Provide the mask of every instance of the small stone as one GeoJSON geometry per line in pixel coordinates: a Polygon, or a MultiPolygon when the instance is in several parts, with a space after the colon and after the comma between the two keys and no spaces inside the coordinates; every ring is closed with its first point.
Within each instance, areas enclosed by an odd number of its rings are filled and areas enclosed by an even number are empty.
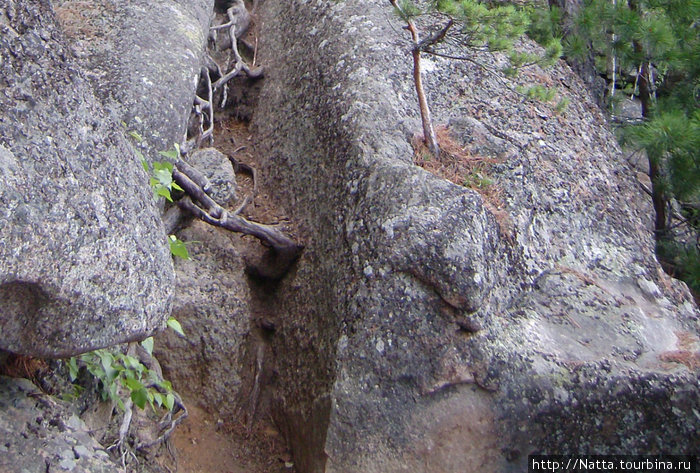
{"type": "Polygon", "coordinates": [[[209,180],[212,186],[211,197],[220,205],[225,206],[231,201],[235,199],[237,187],[236,178],[232,164],[224,154],[214,148],[206,148],[195,151],[189,156],[188,161],[191,165],[204,174],[209,180]]]}
{"type": "Polygon", "coordinates": [[[67,424],[69,428],[76,430],[80,430],[85,428],[85,426],[83,422],[78,416],[74,415],[73,415],[68,419],[67,424]]]}
{"type": "Polygon", "coordinates": [[[384,353],[385,345],[383,341],[382,340],[378,340],[376,344],[376,349],[378,352],[383,354],[384,353]]]}
{"type": "Polygon", "coordinates": [[[64,449],[66,450],[62,450],[59,454],[60,458],[65,459],[74,459],[74,453],[72,449],[64,449]]]}
{"type": "Polygon", "coordinates": [[[73,448],[76,458],[81,458],[88,457],[92,456],[92,455],[89,449],[82,445],[78,445],[73,448]]]}
{"type": "Polygon", "coordinates": [[[74,459],[64,459],[59,462],[59,464],[60,468],[64,470],[71,471],[76,467],[76,463],[74,459]]]}

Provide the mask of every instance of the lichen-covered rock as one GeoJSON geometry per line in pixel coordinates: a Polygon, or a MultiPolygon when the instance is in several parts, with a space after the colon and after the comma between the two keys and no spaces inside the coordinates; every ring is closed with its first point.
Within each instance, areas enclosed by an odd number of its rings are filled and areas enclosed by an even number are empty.
{"type": "Polygon", "coordinates": [[[163,325],[169,311],[173,271],[158,212],[146,176],[119,124],[105,117],[105,109],[92,92],[92,88],[66,46],[48,2],[1,2],[0,7],[0,204],[0,349],[36,356],[66,356],[125,341],[143,338],[163,325]]]}
{"type": "MultiPolygon", "coordinates": [[[[277,397],[278,417],[289,435],[298,468],[305,472],[383,472],[525,471],[529,453],[695,453],[700,446],[692,431],[700,429],[698,382],[698,311],[684,285],[666,276],[655,260],[650,201],[635,181],[600,113],[577,76],[563,63],[548,71],[527,69],[518,81],[555,87],[572,102],[564,114],[557,114],[551,105],[527,101],[485,70],[468,63],[425,59],[426,84],[435,117],[470,154],[489,158],[488,173],[500,195],[503,215],[493,214],[494,205],[476,191],[451,184],[412,165],[411,137],[420,130],[411,77],[409,46],[388,2],[372,0],[358,2],[300,1],[263,3],[260,57],[268,69],[255,120],[259,142],[269,157],[262,176],[280,185],[277,197],[307,232],[309,243],[296,271],[278,287],[277,330],[273,342],[279,376],[277,397]]],[[[500,59],[482,53],[478,58],[494,69],[500,59]]]]}
{"type": "Polygon", "coordinates": [[[42,472],[55,473],[67,472],[78,473],[119,473],[124,471],[113,463],[105,449],[92,436],[84,423],[62,403],[41,392],[27,379],[11,378],[0,376],[0,471],[26,473],[42,472]]]}
{"type": "Polygon", "coordinates": [[[159,161],[163,159],[157,152],[172,149],[174,144],[182,142],[198,82],[214,4],[214,0],[133,0],[122,2],[99,0],[87,3],[81,0],[55,0],[54,4],[57,18],[87,76],[93,85],[97,97],[104,103],[111,118],[124,123],[129,131],[138,133],[141,137],[134,140],[148,161],[159,161]]]}

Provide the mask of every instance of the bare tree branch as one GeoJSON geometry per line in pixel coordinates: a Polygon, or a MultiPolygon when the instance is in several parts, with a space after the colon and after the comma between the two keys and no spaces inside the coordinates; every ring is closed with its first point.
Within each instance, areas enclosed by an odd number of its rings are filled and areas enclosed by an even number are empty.
{"type": "Polygon", "coordinates": [[[420,41],[416,46],[419,50],[423,51],[427,47],[432,46],[443,41],[447,33],[454,23],[453,19],[450,19],[445,26],[438,31],[432,35],[420,41]]]}
{"type": "Polygon", "coordinates": [[[234,213],[230,213],[220,206],[208,195],[188,176],[175,167],[173,171],[173,179],[184,189],[188,196],[177,202],[179,206],[209,224],[256,237],[270,246],[276,255],[276,264],[284,266],[285,271],[297,259],[303,247],[292,240],[274,227],[250,221],[234,213]]]}

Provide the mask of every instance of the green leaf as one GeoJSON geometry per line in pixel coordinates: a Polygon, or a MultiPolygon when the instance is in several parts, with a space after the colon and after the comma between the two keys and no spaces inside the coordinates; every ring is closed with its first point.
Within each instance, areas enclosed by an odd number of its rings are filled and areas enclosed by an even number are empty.
{"type": "Polygon", "coordinates": [[[138,380],[133,378],[128,378],[123,382],[130,391],[146,390],[143,384],[138,380]]]}
{"type": "Polygon", "coordinates": [[[165,398],[164,400],[164,404],[167,409],[167,410],[172,411],[174,406],[174,403],[175,399],[173,394],[172,393],[168,393],[165,398]]]}
{"type": "Polygon", "coordinates": [[[97,365],[93,364],[88,364],[87,367],[88,371],[95,377],[99,380],[103,380],[106,378],[104,370],[97,365]]]}
{"type": "Polygon", "coordinates": [[[109,397],[112,401],[116,401],[119,399],[118,394],[118,387],[116,383],[111,383],[111,384],[109,388],[109,397]]]}
{"type": "Polygon", "coordinates": [[[154,165],[154,169],[167,171],[169,173],[167,174],[172,174],[173,169],[174,167],[172,163],[168,161],[164,161],[160,162],[155,162],[154,165]]]}
{"type": "Polygon", "coordinates": [[[146,160],[142,158],[141,161],[142,165],[144,169],[147,173],[149,172],[149,168],[148,164],[146,160]]]}
{"type": "Polygon", "coordinates": [[[189,260],[190,258],[188,251],[184,242],[180,240],[174,235],[170,235],[168,239],[171,254],[182,259],[189,260]]]}
{"type": "Polygon", "coordinates": [[[170,392],[173,390],[172,385],[169,381],[165,380],[158,381],[158,386],[165,390],[165,391],[170,392]]]}
{"type": "Polygon", "coordinates": [[[100,351],[99,354],[100,359],[103,369],[107,372],[112,369],[112,366],[114,362],[114,358],[113,358],[112,354],[107,351],[100,351]]]}
{"type": "Polygon", "coordinates": [[[79,369],[77,365],[77,361],[75,357],[71,357],[68,362],[70,380],[73,382],[77,379],[79,369]]]}
{"type": "Polygon", "coordinates": [[[154,392],[153,395],[153,400],[157,406],[161,407],[163,404],[164,399],[162,394],[158,392],[154,392]]]}
{"type": "Polygon", "coordinates": [[[154,344],[154,340],[152,336],[151,336],[142,341],[141,344],[146,351],[149,355],[152,355],[154,344]]]}
{"type": "Polygon", "coordinates": [[[184,332],[180,324],[175,318],[171,317],[166,322],[167,326],[173,330],[178,334],[184,338],[185,336],[184,332]]]}
{"type": "Polygon", "coordinates": [[[173,202],[170,192],[167,188],[159,186],[154,190],[156,194],[165,198],[170,202],[173,202]]]}
{"type": "Polygon", "coordinates": [[[172,160],[176,160],[179,156],[179,152],[175,150],[170,150],[168,151],[159,151],[159,154],[163,156],[172,160]]]}
{"type": "Polygon", "coordinates": [[[124,358],[125,366],[133,370],[135,370],[139,371],[143,370],[143,366],[141,362],[136,358],[132,356],[128,355],[125,355],[124,358]]]}
{"type": "Polygon", "coordinates": [[[135,140],[140,143],[141,142],[143,141],[143,138],[138,132],[134,131],[129,131],[128,134],[135,140]]]}
{"type": "Polygon", "coordinates": [[[142,389],[135,390],[131,392],[131,398],[134,404],[138,406],[139,408],[143,409],[148,401],[148,397],[147,392],[145,388],[140,388],[142,389]]]}
{"type": "Polygon", "coordinates": [[[167,188],[169,188],[172,182],[172,170],[165,167],[156,167],[154,162],[154,168],[155,170],[153,174],[154,176],[160,184],[167,188]]]}

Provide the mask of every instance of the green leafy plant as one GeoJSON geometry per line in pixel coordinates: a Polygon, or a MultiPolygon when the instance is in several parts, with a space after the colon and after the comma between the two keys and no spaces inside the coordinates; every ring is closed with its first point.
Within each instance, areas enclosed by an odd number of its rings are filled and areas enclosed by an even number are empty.
{"type": "MultiPolygon", "coordinates": [[[[173,202],[171,193],[173,190],[184,191],[173,179],[173,172],[174,166],[170,161],[158,162],[154,162],[152,172],[146,160],[142,158],[142,164],[145,171],[150,174],[150,185],[156,197],[163,197],[170,202],[173,202]]],[[[169,248],[172,255],[187,260],[191,259],[190,258],[186,245],[193,242],[184,242],[180,240],[174,235],[169,235],[168,240],[169,248]]],[[[175,143],[172,150],[158,152],[164,157],[174,161],[179,158],[180,152],[179,144],[175,143]]]]}
{"type": "Polygon", "coordinates": [[[170,317],[166,322],[167,326],[177,333],[179,335],[184,338],[186,338],[186,336],[182,328],[180,323],[174,317],[170,317]]]}
{"type": "Polygon", "coordinates": [[[150,185],[153,189],[154,195],[163,197],[170,202],[173,202],[171,191],[173,190],[184,191],[173,179],[173,164],[167,161],[161,162],[153,162],[153,170],[151,171],[145,158],[142,162],[145,171],[151,175],[150,180],[150,185]]]}
{"type": "Polygon", "coordinates": [[[548,102],[554,99],[556,95],[556,90],[539,85],[527,87],[518,87],[517,90],[528,98],[533,99],[539,100],[544,102],[548,102]]]}
{"type": "MultiPolygon", "coordinates": [[[[105,349],[100,349],[70,359],[68,363],[71,381],[75,382],[78,377],[80,367],[84,367],[93,377],[99,381],[99,388],[103,401],[112,400],[123,410],[125,409],[124,403],[120,395],[120,386],[128,392],[133,403],[140,408],[144,408],[148,403],[155,409],[156,405],[172,411],[175,400],[170,383],[161,379],[136,358],[126,354],[105,349]]],[[[151,351],[153,346],[152,337],[141,342],[143,347],[150,346],[151,351]]]]}
{"type": "MultiPolygon", "coordinates": [[[[106,349],[99,349],[69,359],[67,363],[71,382],[75,383],[79,377],[80,369],[83,368],[98,381],[99,389],[103,401],[112,400],[123,412],[125,405],[122,396],[122,390],[126,391],[134,405],[142,409],[149,404],[154,410],[158,407],[172,412],[175,402],[175,394],[170,382],[161,378],[157,373],[147,367],[137,358],[127,353],[106,349]]],[[[167,325],[182,337],[186,337],[181,326],[177,320],[171,317],[167,320],[167,325]]],[[[154,342],[153,337],[148,337],[140,343],[144,350],[152,357],[154,342]]]]}
{"type": "Polygon", "coordinates": [[[193,242],[184,242],[180,240],[174,235],[169,235],[168,238],[169,248],[172,255],[180,258],[185,260],[189,260],[190,258],[186,245],[193,242]]]}

